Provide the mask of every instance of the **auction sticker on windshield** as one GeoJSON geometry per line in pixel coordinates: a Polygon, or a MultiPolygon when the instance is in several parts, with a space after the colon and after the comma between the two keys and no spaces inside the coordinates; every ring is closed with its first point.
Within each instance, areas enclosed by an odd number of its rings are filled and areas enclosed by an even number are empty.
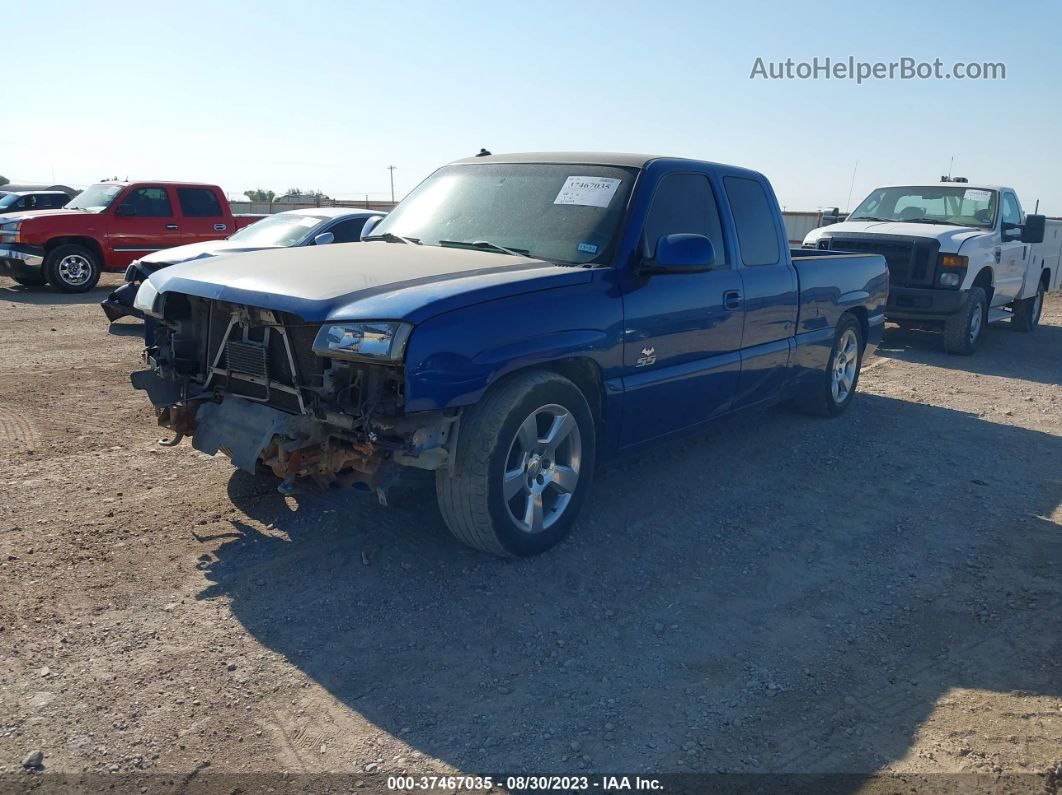
{"type": "Polygon", "coordinates": [[[963,198],[967,200],[982,202],[987,202],[991,200],[991,191],[979,189],[966,189],[963,198]]]}
{"type": "Polygon", "coordinates": [[[622,179],[614,178],[579,176],[568,176],[553,204],[562,205],[574,205],[604,208],[608,206],[622,179]]]}

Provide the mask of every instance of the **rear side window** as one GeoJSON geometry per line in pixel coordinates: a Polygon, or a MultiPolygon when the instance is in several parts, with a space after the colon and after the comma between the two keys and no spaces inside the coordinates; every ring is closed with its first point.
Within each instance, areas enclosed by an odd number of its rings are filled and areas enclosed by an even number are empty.
{"type": "Polygon", "coordinates": [[[717,267],[726,267],[720,220],[717,206],[707,177],[701,174],[670,174],[661,181],[655,193],[645,227],[646,238],[654,256],[658,240],[665,235],[686,233],[703,235],[711,240],[715,249],[717,267]]]}
{"type": "Polygon", "coordinates": [[[335,243],[355,242],[360,240],[360,235],[367,219],[365,218],[357,218],[341,221],[334,225],[329,229],[333,234],[335,243]]]}
{"type": "Polygon", "coordinates": [[[172,215],[172,209],[169,197],[165,189],[154,187],[135,189],[122,201],[122,205],[131,205],[136,217],[167,217],[172,215]]]}
{"type": "Polygon", "coordinates": [[[178,188],[177,192],[182,214],[186,217],[219,217],[223,215],[220,202],[213,190],[203,188],[178,188]]]}
{"type": "Polygon", "coordinates": [[[774,209],[761,184],[756,180],[738,177],[725,177],[724,182],[734,217],[742,261],[745,266],[773,265],[778,263],[781,255],[776,227],[774,221],[774,209]]]}

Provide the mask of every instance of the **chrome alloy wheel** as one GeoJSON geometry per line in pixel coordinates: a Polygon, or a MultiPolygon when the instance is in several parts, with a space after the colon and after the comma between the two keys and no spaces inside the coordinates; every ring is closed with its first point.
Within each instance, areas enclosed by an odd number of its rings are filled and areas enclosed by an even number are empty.
{"type": "Polygon", "coordinates": [[[520,425],[507,453],[502,479],[503,498],[510,518],[519,530],[526,533],[539,533],[551,527],[566,510],[577,487],[581,463],[582,443],[577,421],[570,411],[556,403],[537,408],[520,425]]]}
{"type": "Polygon", "coordinates": [[[848,327],[841,337],[838,343],[832,367],[831,391],[834,402],[839,405],[844,402],[853,389],[857,373],[858,359],[858,338],[854,329],[848,327]]]}
{"type": "Polygon", "coordinates": [[[91,262],[84,256],[77,254],[69,254],[61,259],[57,267],[58,274],[64,283],[72,287],[78,287],[88,282],[92,275],[93,270],[91,262]]]}

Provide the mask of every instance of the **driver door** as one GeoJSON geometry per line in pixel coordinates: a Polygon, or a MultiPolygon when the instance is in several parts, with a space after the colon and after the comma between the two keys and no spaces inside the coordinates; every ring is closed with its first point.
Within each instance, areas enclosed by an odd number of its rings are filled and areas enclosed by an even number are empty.
{"type": "Polygon", "coordinates": [[[716,254],[716,265],[706,272],[645,275],[631,274],[624,290],[624,400],[622,446],[630,446],[705,421],[728,410],[736,391],[741,368],[740,353],[744,320],[741,276],[727,258],[715,196],[707,175],[700,173],[673,173],[665,176],[656,188],[643,233],[651,245],[667,234],[690,233],[705,235],[712,241],[716,254]]]}
{"type": "Polygon", "coordinates": [[[1021,208],[1015,195],[1006,191],[1001,198],[1002,205],[1001,218],[1001,240],[995,273],[995,287],[992,306],[1001,306],[1011,302],[1016,298],[1022,287],[1025,271],[1025,259],[1028,255],[1027,246],[1020,241],[1021,229],[1006,229],[1006,223],[1021,224],[1022,220],[1021,208]]]}

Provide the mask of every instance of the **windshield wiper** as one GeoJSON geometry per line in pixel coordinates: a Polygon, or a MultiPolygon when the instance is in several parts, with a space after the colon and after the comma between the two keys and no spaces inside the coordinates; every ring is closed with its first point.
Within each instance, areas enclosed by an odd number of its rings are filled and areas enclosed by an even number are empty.
{"type": "Polygon", "coordinates": [[[846,219],[846,220],[851,221],[859,220],[879,222],[889,222],[895,219],[889,219],[872,216],[853,216],[846,219]]]}
{"type": "Polygon", "coordinates": [[[902,222],[907,223],[918,223],[939,224],[961,226],[950,221],[924,218],[916,218],[914,219],[908,219],[902,222]]]}
{"type": "Polygon", "coordinates": [[[466,241],[461,241],[439,240],[438,245],[445,247],[464,247],[483,250],[492,250],[514,256],[523,257],[530,255],[530,250],[508,248],[486,240],[466,241]]]}
{"type": "Polygon", "coordinates": [[[371,241],[382,240],[386,242],[393,243],[399,242],[406,244],[412,244],[421,245],[420,239],[414,238],[409,238],[401,236],[389,232],[378,235],[372,235],[362,238],[362,242],[371,241]]]}

